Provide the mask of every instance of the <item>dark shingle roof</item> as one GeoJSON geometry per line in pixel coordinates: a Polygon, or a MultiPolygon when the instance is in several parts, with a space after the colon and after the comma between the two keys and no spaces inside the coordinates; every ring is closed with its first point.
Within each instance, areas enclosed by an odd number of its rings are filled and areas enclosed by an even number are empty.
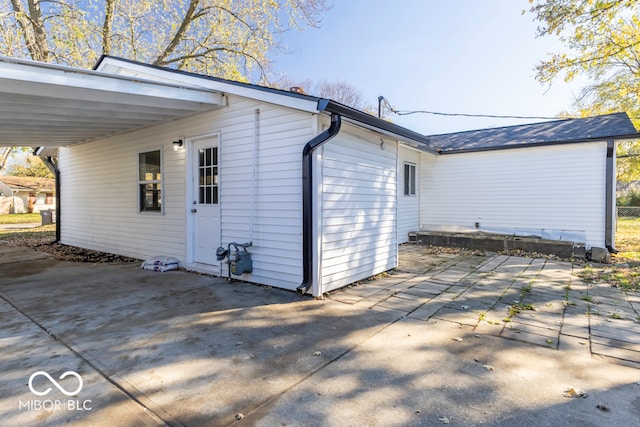
{"type": "Polygon", "coordinates": [[[336,113],[370,127],[376,128],[418,143],[418,146],[428,151],[448,153],[522,147],[534,145],[546,145],[625,137],[640,137],[626,113],[619,113],[587,118],[557,120],[547,122],[428,136],[423,135],[379,118],[333,101],[304,94],[247,83],[234,81],[180,70],[152,65],[113,56],[103,55],[94,67],[95,70],[106,57],[121,61],[178,74],[193,76],[218,82],[296,98],[306,99],[317,103],[319,112],[336,113]]]}
{"type": "Polygon", "coordinates": [[[0,176],[0,182],[13,190],[20,191],[35,191],[52,192],[55,188],[55,179],[48,178],[32,177],[4,176],[0,176]]]}
{"type": "Polygon", "coordinates": [[[431,146],[444,152],[471,151],[517,147],[528,145],[539,145],[578,142],[619,137],[627,137],[638,133],[628,116],[623,112],[594,117],[575,119],[569,119],[530,124],[470,131],[430,136],[431,146]]]}
{"type": "Polygon", "coordinates": [[[331,113],[335,113],[365,125],[391,133],[403,138],[416,142],[424,149],[431,152],[435,152],[435,150],[429,146],[429,138],[426,136],[388,121],[332,100],[318,97],[298,92],[279,89],[248,83],[235,81],[166,67],[143,63],[111,55],[102,55],[93,68],[94,70],[98,69],[101,63],[107,58],[172,73],[191,76],[239,87],[248,88],[264,92],[281,95],[294,98],[305,99],[317,103],[319,113],[325,111],[331,113]]]}

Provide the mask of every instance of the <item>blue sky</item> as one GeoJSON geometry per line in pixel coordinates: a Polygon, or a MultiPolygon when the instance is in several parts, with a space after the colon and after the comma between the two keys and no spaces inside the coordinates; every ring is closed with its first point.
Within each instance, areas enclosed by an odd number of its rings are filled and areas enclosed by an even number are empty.
{"type": "MultiPolygon", "coordinates": [[[[568,84],[558,78],[550,88],[535,81],[535,65],[549,53],[563,48],[554,38],[535,38],[537,24],[530,13],[521,14],[530,7],[527,0],[334,0],[333,8],[326,13],[321,28],[287,33],[284,38],[289,53],[281,55],[274,67],[294,80],[330,81],[345,80],[360,90],[366,102],[377,106],[378,95],[384,95],[398,110],[424,110],[457,113],[533,116],[555,116],[562,111],[570,111],[574,100],[580,91],[581,83],[568,84]]],[[[410,116],[389,116],[395,123],[426,134],[434,134],[490,127],[513,125],[533,121],[495,119],[455,118],[419,114],[410,116]]]]}

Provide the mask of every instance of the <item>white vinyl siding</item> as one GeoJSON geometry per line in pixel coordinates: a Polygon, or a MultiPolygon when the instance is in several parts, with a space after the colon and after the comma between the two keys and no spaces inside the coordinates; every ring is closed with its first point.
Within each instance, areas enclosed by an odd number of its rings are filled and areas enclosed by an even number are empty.
{"type": "Polygon", "coordinates": [[[173,256],[186,263],[187,246],[187,217],[191,195],[186,194],[185,150],[173,151],[172,140],[220,132],[220,184],[221,246],[233,241],[243,242],[253,238],[252,256],[254,269],[252,274],[244,277],[250,281],[294,290],[302,281],[301,154],[304,144],[314,136],[315,118],[310,114],[229,95],[228,107],[103,140],[60,149],[62,177],[62,243],[144,259],[159,255],[173,256]],[[162,147],[163,175],[163,215],[142,215],[138,213],[138,153],[153,150],[162,147]],[[251,198],[255,111],[260,108],[256,182],[253,192],[254,201],[253,236],[251,236],[251,198]]]}
{"type": "Polygon", "coordinates": [[[519,234],[528,231],[555,234],[563,230],[569,234],[586,236],[587,246],[604,246],[605,224],[605,173],[606,143],[600,142],[575,144],[512,149],[474,153],[442,155],[435,159],[424,157],[421,167],[421,228],[428,230],[473,230],[477,221],[481,230],[519,234]]]}
{"type": "Polygon", "coordinates": [[[357,135],[345,132],[347,126],[343,125],[343,130],[322,148],[322,194],[321,207],[322,211],[321,270],[322,291],[326,292],[392,268],[397,264],[396,214],[397,182],[397,143],[386,140],[381,148],[380,138],[364,133],[357,135]]]}
{"type": "Polygon", "coordinates": [[[419,230],[419,216],[420,198],[415,196],[406,194],[407,177],[405,174],[408,166],[412,166],[415,173],[415,192],[419,195],[419,189],[421,184],[419,179],[421,170],[420,160],[421,156],[432,156],[428,154],[422,154],[414,150],[404,147],[401,145],[399,149],[398,170],[398,207],[397,220],[398,236],[398,244],[408,242],[408,232],[419,230]]]}
{"type": "Polygon", "coordinates": [[[253,260],[253,273],[244,277],[249,281],[294,290],[302,281],[302,148],[313,136],[315,119],[311,114],[245,101],[235,114],[242,117],[243,126],[221,126],[221,157],[220,198],[222,241],[225,246],[230,242],[245,242],[253,239],[253,245],[249,250],[253,260]],[[254,128],[256,107],[260,110],[254,184],[252,167],[254,160],[254,128]],[[251,222],[251,202],[252,192],[254,216],[251,222]]]}

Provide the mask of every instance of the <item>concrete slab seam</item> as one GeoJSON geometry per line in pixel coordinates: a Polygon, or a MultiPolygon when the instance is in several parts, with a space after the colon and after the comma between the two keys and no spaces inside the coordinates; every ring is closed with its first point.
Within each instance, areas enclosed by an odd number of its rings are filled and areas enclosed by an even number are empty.
{"type": "Polygon", "coordinates": [[[157,421],[170,425],[178,425],[186,427],[185,425],[176,420],[168,420],[164,418],[173,418],[161,408],[152,409],[149,405],[145,405],[142,401],[113,379],[94,363],[78,351],[71,345],[56,335],[31,316],[20,309],[16,304],[0,292],[0,298],[15,310],[56,341],[61,344],[73,354],[84,362],[93,369],[108,382],[114,386],[126,396],[141,406],[146,413],[157,421]],[[160,416],[157,412],[165,412],[167,417],[160,416]]]}

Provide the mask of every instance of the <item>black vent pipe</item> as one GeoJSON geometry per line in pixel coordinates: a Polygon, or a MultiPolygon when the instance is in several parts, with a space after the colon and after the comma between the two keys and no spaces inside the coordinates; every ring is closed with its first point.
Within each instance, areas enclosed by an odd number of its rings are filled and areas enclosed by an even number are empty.
{"type": "Polygon", "coordinates": [[[302,153],[303,203],[302,217],[303,223],[303,281],[295,290],[300,294],[304,294],[311,288],[312,284],[311,276],[313,265],[313,183],[312,179],[313,171],[313,160],[312,155],[313,151],[337,135],[341,126],[341,116],[332,112],[330,127],[309,141],[305,146],[302,153]]]}

